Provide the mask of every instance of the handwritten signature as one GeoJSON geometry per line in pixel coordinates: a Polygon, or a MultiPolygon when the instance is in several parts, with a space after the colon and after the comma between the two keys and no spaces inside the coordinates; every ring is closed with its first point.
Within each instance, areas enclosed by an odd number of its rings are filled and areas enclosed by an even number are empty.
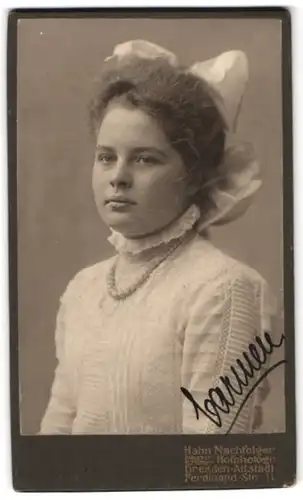
{"type": "MultiPolygon", "coordinates": [[[[229,376],[220,376],[219,379],[223,386],[223,390],[218,387],[212,387],[208,392],[209,397],[204,400],[204,408],[202,408],[194,398],[188,389],[181,387],[181,390],[184,395],[193,405],[196,415],[197,420],[199,420],[199,410],[218,427],[222,427],[222,422],[221,413],[229,414],[231,409],[236,403],[235,395],[243,396],[244,388],[248,387],[250,381],[261,369],[266,363],[269,357],[275,349],[280,348],[286,339],[283,333],[278,343],[274,343],[269,332],[264,332],[264,341],[258,336],[255,337],[255,343],[249,343],[247,351],[242,352],[242,359],[246,361],[246,366],[241,359],[237,358],[234,365],[229,368],[233,376],[233,381],[231,381],[229,376]],[[219,399],[219,403],[214,400],[215,396],[219,399]]],[[[286,363],[286,359],[283,359],[273,365],[264,372],[251,387],[241,403],[233,420],[226,433],[229,434],[233,427],[244,405],[253,392],[266,376],[281,364],[286,363]]]]}

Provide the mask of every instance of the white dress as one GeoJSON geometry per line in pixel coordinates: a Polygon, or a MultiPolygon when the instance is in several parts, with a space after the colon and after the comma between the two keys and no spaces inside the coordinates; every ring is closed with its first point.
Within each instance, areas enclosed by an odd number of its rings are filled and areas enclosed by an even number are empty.
{"type": "MultiPolygon", "coordinates": [[[[182,236],[184,241],[171,255],[156,268],[147,281],[125,300],[114,300],[107,291],[106,277],[115,257],[80,271],[69,284],[61,299],[55,338],[58,362],[48,406],[41,424],[40,434],[132,434],[227,433],[246,394],[236,395],[234,404],[227,413],[221,413],[221,426],[202,412],[197,416],[193,403],[181,392],[181,387],[187,389],[201,408],[211,389],[219,386],[220,376],[229,375],[231,367],[258,335],[262,338],[265,331],[270,332],[270,318],[274,311],[266,283],[257,272],[221,252],[195,230],[196,214],[191,206],[183,216],[157,235],[130,242],[117,233],[110,239],[119,252],[129,255],[137,271],[146,268],[148,251],[158,252],[175,239],[182,236]]],[[[237,433],[253,433],[254,408],[262,404],[261,385],[252,394],[240,412],[230,432],[237,433]]],[[[129,284],[134,281],[130,265],[129,284]]],[[[245,391],[254,384],[255,377],[245,391]]]]}

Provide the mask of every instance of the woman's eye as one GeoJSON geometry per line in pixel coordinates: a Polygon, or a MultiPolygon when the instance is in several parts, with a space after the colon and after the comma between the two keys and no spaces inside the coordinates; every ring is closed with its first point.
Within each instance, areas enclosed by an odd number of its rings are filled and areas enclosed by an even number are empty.
{"type": "Polygon", "coordinates": [[[97,157],[98,162],[100,162],[107,165],[115,161],[115,156],[111,154],[105,153],[99,153],[97,157]]]}
{"type": "Polygon", "coordinates": [[[152,156],[146,155],[141,155],[136,158],[136,163],[137,163],[145,165],[149,165],[158,164],[159,162],[160,161],[156,158],[152,156]]]}

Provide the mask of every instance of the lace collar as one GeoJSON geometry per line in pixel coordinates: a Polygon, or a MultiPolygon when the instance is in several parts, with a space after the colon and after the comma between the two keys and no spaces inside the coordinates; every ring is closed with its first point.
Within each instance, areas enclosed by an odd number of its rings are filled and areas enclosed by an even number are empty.
{"type": "Polygon", "coordinates": [[[115,248],[120,253],[130,253],[136,255],[150,249],[158,246],[164,243],[168,243],[173,240],[181,237],[190,230],[191,230],[200,217],[200,211],[198,207],[193,204],[175,221],[167,227],[158,232],[148,236],[140,238],[132,239],[125,238],[122,234],[113,230],[108,240],[115,248]]]}

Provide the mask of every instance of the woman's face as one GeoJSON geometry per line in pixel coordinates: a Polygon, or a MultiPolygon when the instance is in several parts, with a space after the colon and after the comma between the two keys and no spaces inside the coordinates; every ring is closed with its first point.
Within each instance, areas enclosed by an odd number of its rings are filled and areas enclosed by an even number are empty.
{"type": "Polygon", "coordinates": [[[95,200],[100,216],[108,226],[130,238],[134,238],[153,233],[161,229],[181,215],[188,205],[186,169],[181,157],[177,151],[172,148],[162,130],[154,119],[140,109],[124,106],[120,103],[112,103],[108,108],[99,130],[93,172],[93,187],[95,200]]]}

